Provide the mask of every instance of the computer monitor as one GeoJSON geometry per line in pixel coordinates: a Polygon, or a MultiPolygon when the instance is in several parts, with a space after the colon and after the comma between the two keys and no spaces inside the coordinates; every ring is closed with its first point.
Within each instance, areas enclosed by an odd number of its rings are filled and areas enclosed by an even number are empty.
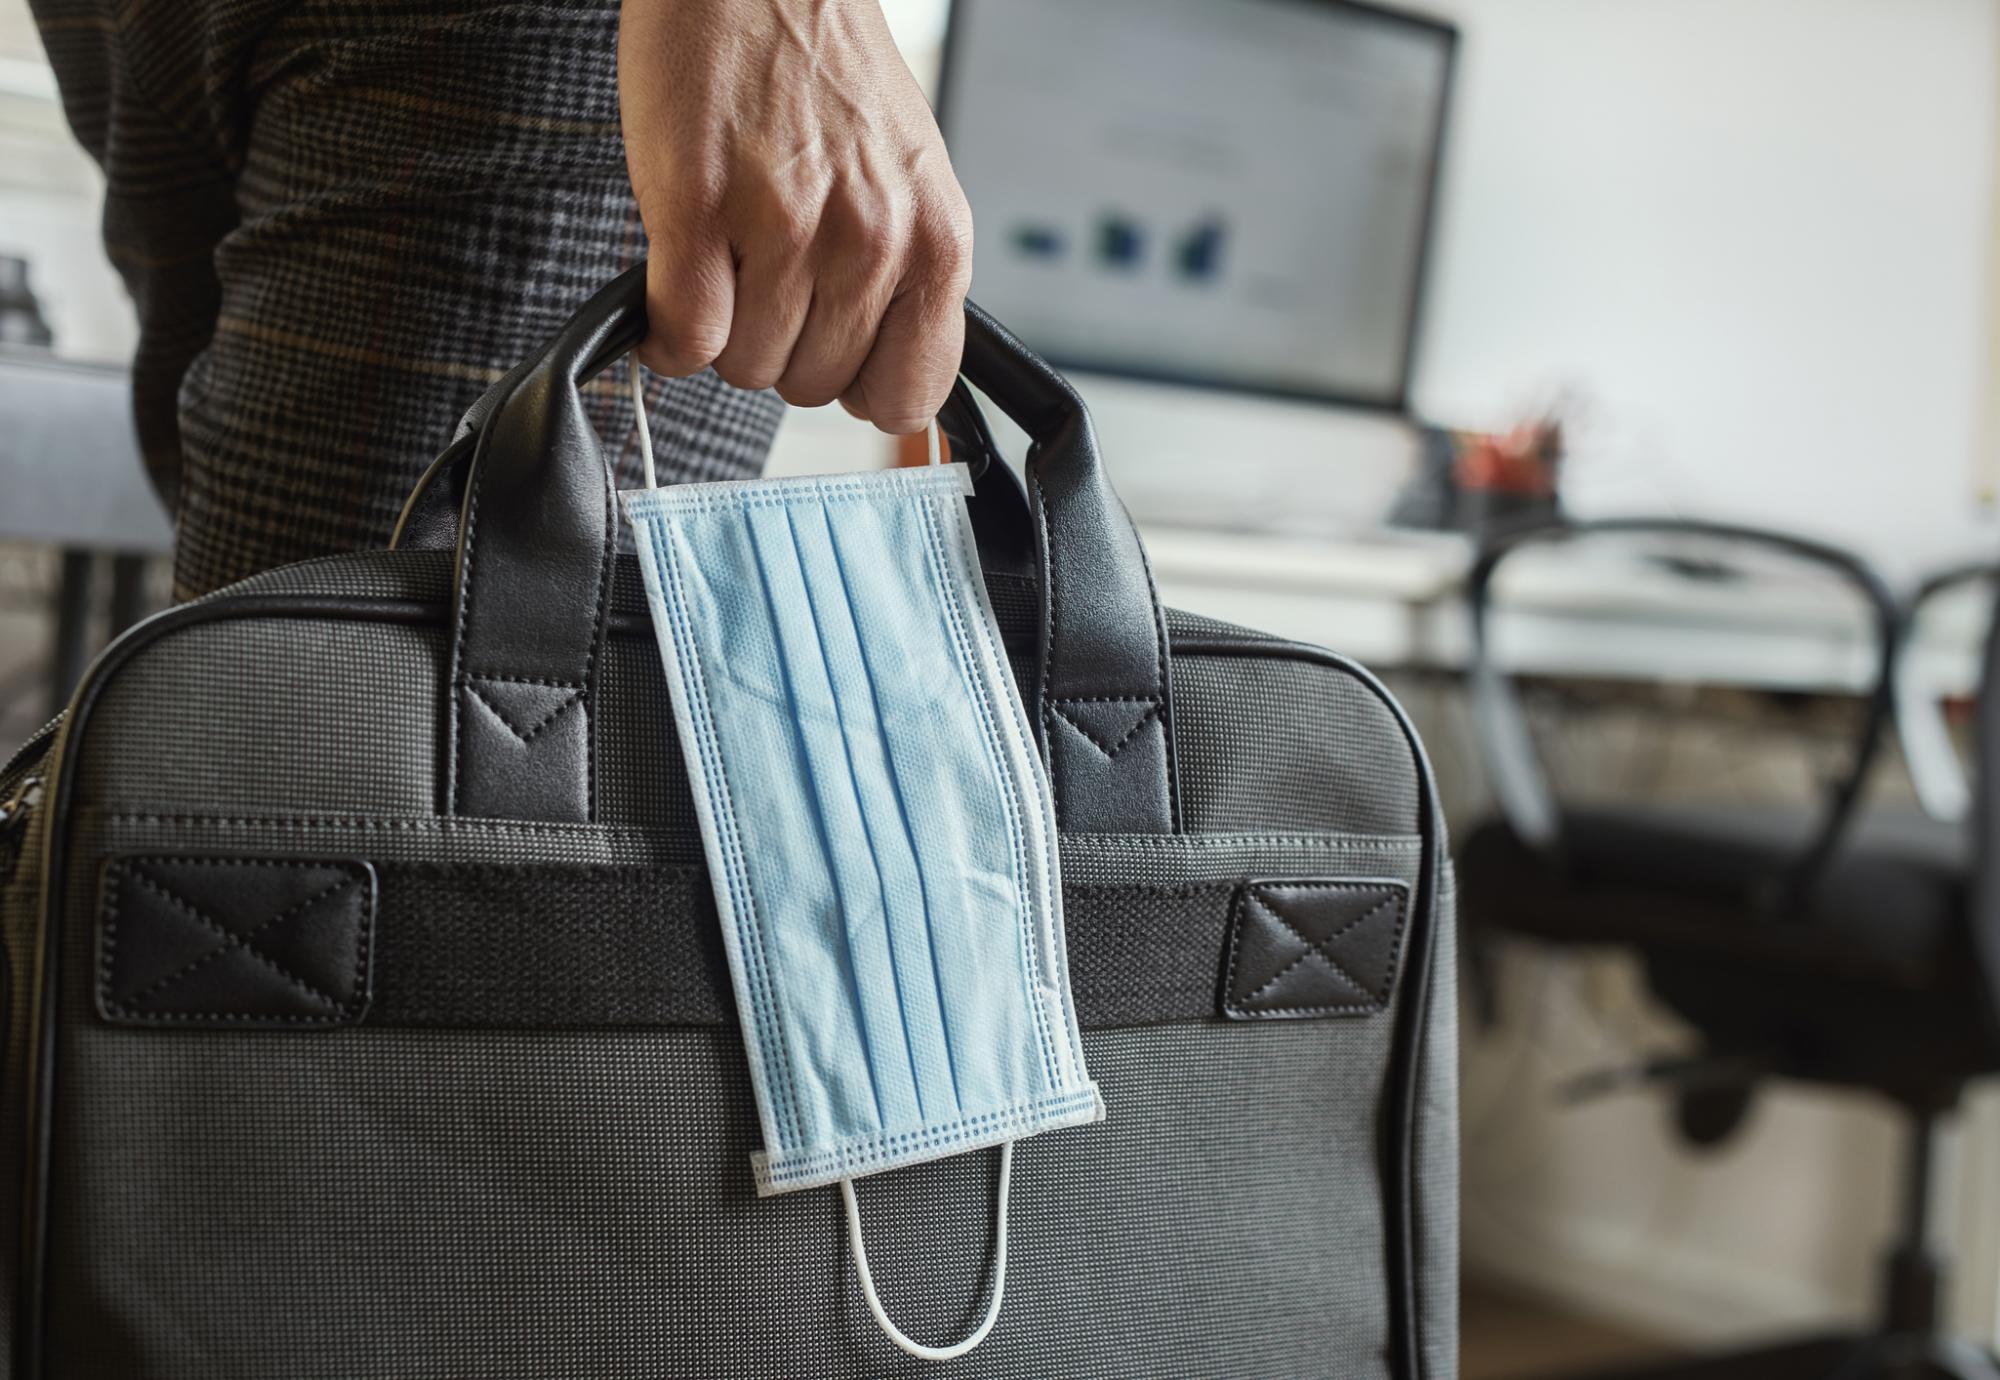
{"type": "Polygon", "coordinates": [[[937,113],[977,229],[972,298],[1063,367],[1403,410],[1457,33],[1448,24],[1344,0],[955,0],[947,34],[937,113]]]}

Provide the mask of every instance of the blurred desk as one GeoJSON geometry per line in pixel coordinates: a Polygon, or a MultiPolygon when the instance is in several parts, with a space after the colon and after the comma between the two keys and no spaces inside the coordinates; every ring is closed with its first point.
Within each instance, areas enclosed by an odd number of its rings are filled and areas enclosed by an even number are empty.
{"type": "MultiPolygon", "coordinates": [[[[1504,664],[1519,673],[1582,678],[1661,680],[1814,693],[1853,694],[1869,688],[1879,653],[1857,598],[1822,584],[1690,580],[1639,557],[1566,559],[1559,551],[1524,552],[1500,578],[1496,633],[1504,664]]],[[[1162,600],[1179,608],[1331,648],[1379,670],[1461,671],[1469,660],[1469,628],[1462,596],[1474,546],[1462,535],[1380,532],[1317,540],[1218,533],[1149,526],[1144,535],[1162,600]]],[[[1977,618],[1925,627],[1912,653],[1924,664],[1924,683],[1962,694],[1976,685],[1983,630],[1977,618]]]]}
{"type": "Polygon", "coordinates": [[[111,631],[113,636],[142,612],[143,558],[171,550],[173,530],[140,462],[133,428],[128,373],[123,369],[62,362],[39,352],[0,350],[0,538],[60,547],[63,553],[56,604],[57,630],[48,679],[51,713],[65,701],[87,657],[95,553],[112,553],[111,631]]]}

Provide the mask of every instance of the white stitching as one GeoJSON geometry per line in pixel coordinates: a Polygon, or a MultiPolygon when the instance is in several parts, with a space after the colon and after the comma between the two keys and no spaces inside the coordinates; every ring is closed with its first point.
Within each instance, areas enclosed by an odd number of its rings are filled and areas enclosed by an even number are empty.
{"type": "MultiPolygon", "coordinates": [[[[329,994],[276,961],[250,943],[247,936],[239,935],[209,916],[198,907],[154,878],[147,876],[128,863],[120,869],[121,873],[151,890],[184,914],[221,938],[224,945],[203,959],[227,952],[234,946],[291,984],[303,993],[332,1007],[336,1015],[352,1014],[360,997],[359,987],[353,996],[344,1000],[329,994]]],[[[111,1004],[131,1010],[137,1015],[177,1015],[190,1019],[205,1018],[210,1013],[148,1013],[129,1004],[141,1000],[144,994],[139,994],[122,1001],[110,996],[111,1004]]],[[[349,874],[344,885],[354,885],[358,879],[349,874]]],[[[259,933],[274,920],[260,925],[253,933],[259,933]]],[[[181,973],[167,983],[186,977],[189,973],[181,973]]],[[[360,951],[366,953],[365,940],[360,951]]]]}
{"type": "MultiPolygon", "coordinates": [[[[468,678],[464,688],[504,727],[523,744],[527,744],[573,707],[582,702],[583,693],[581,689],[572,690],[558,706],[532,727],[524,731],[502,712],[500,708],[468,678]]],[[[494,677],[480,677],[480,679],[506,679],[494,677]]]]}

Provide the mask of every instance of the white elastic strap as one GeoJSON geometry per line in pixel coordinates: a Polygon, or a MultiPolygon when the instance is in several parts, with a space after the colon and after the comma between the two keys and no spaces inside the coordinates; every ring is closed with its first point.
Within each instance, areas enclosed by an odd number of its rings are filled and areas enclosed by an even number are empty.
{"type": "Polygon", "coordinates": [[[640,363],[635,355],[628,355],[630,389],[635,410],[637,436],[642,458],[645,487],[651,489],[658,488],[650,426],[646,411],[640,363]]]}
{"type": "Polygon", "coordinates": [[[927,450],[927,465],[937,466],[942,463],[940,431],[937,423],[934,417],[928,425],[926,434],[927,450]]]}
{"type": "Polygon", "coordinates": [[[851,1180],[840,1180],[852,1252],[866,1303],[880,1329],[900,1350],[919,1359],[938,1362],[950,1361],[969,1353],[985,1339],[997,1321],[1002,1305],[1006,1277],[1008,1242],[1008,1206],[1013,1148],[1012,1141],[1003,1144],[997,1198],[998,1224],[993,1270],[994,1278],[991,1301],[982,1322],[967,1338],[946,1347],[929,1347],[911,1340],[892,1323],[877,1295],[868,1264],[857,1199],[851,1180]]]}

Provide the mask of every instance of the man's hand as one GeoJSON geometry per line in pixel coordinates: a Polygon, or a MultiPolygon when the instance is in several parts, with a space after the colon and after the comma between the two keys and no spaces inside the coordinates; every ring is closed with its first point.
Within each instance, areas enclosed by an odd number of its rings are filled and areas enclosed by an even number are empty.
{"type": "Polygon", "coordinates": [[[644,363],[662,374],[686,375],[710,366],[739,388],[775,387],[790,404],[817,407],[838,398],[848,410],[892,434],[921,430],[941,406],[952,384],[962,348],[962,304],[971,271],[972,224],[930,110],[894,45],[876,0],[623,0],[619,44],[620,109],[631,177],[650,244],[648,278],[649,333],[637,352],[644,363]]]}

